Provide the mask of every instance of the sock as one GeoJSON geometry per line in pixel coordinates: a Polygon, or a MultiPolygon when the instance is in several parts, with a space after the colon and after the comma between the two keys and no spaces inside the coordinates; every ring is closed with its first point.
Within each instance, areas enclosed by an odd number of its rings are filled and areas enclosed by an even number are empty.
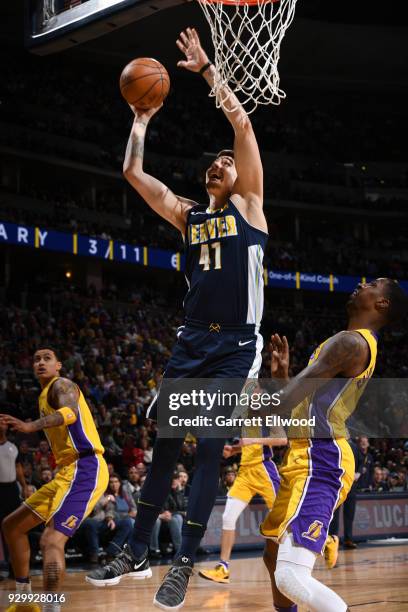
{"type": "Polygon", "coordinates": [[[31,582],[29,577],[20,577],[16,578],[16,592],[31,592],[31,582]]]}
{"type": "Polygon", "coordinates": [[[42,612],[60,612],[61,610],[61,605],[57,603],[44,603],[42,606],[42,612]]]}
{"type": "Polygon", "coordinates": [[[226,561],[224,561],[220,559],[219,564],[224,566],[222,567],[224,567],[227,572],[229,568],[229,563],[226,561]]]}

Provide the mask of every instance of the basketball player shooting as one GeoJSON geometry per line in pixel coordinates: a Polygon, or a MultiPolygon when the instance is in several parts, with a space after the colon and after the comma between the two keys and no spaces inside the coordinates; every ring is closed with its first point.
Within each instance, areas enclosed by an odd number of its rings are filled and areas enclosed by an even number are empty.
{"type": "MultiPolygon", "coordinates": [[[[257,142],[248,116],[233,94],[226,90],[229,96],[222,108],[234,131],[234,149],[221,151],[207,169],[205,181],[210,203],[202,205],[174,193],[160,181],[143,171],[143,159],[145,135],[150,120],[159,108],[143,111],[133,108],[135,116],[124,160],[124,175],[149,206],[181,232],[186,245],[186,275],[189,288],[184,302],[185,325],[181,328],[164,376],[175,379],[188,377],[216,379],[220,378],[243,379],[257,376],[261,362],[262,339],[258,332],[263,309],[263,255],[268,236],[263,207],[263,171],[257,142]]],[[[183,605],[196,551],[204,534],[217,492],[220,461],[225,439],[200,439],[197,447],[196,468],[189,498],[180,551],[154,598],[154,604],[164,609],[177,609],[183,605]]],[[[142,490],[133,534],[127,547],[109,565],[88,574],[87,581],[98,586],[116,584],[126,575],[143,578],[148,570],[147,552],[152,529],[169,491],[172,474],[184,439],[162,439],[158,436],[155,446],[151,467],[142,490]]],[[[177,45],[187,58],[177,63],[181,67],[203,76],[211,87],[214,83],[215,69],[202,47],[196,30],[189,28],[180,34],[177,45]]],[[[154,418],[154,406],[147,416],[154,418]]]]}
{"type": "Polygon", "coordinates": [[[310,431],[302,431],[300,437],[289,430],[290,447],[285,456],[280,471],[281,483],[273,508],[260,527],[261,534],[267,539],[264,556],[264,560],[270,574],[275,608],[279,612],[297,612],[297,604],[312,612],[346,612],[348,606],[336,593],[311,575],[317,556],[323,552],[330,523],[335,509],[345,501],[354,479],[354,456],[347,439],[346,419],[352,414],[375,368],[376,361],[378,332],[384,326],[402,319],[407,311],[407,295],[395,280],[380,278],[370,283],[360,284],[350,297],[347,306],[349,320],[347,330],[339,332],[318,346],[310,358],[308,366],[293,379],[289,380],[289,348],[285,339],[281,340],[278,335],[271,336],[273,347],[271,373],[283,385],[282,406],[285,411],[293,405],[292,417],[302,419],[314,414],[318,426],[313,438],[310,431]]]}

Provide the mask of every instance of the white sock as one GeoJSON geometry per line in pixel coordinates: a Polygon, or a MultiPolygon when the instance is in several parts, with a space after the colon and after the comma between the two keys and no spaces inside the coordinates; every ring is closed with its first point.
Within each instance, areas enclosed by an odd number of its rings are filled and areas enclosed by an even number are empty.
{"type": "Polygon", "coordinates": [[[57,603],[44,603],[42,606],[42,612],[60,612],[61,610],[61,605],[57,603]]]}
{"type": "Polygon", "coordinates": [[[16,592],[27,592],[31,593],[32,591],[31,585],[31,581],[27,583],[28,582],[17,582],[16,580],[16,592]]]}

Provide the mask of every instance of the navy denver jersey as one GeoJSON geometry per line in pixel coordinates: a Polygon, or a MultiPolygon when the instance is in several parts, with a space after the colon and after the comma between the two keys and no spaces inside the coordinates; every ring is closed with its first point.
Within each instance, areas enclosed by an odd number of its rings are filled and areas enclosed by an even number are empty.
{"type": "Polygon", "coordinates": [[[222,209],[214,210],[201,205],[195,206],[189,211],[185,236],[186,254],[186,277],[189,288],[184,301],[186,320],[207,323],[213,322],[230,326],[254,325],[258,328],[262,319],[264,297],[263,260],[268,234],[251,226],[242,216],[235,205],[230,200],[222,209]]]}

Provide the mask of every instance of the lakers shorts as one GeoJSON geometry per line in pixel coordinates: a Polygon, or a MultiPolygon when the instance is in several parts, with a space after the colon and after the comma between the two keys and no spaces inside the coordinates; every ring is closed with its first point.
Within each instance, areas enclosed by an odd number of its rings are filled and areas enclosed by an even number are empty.
{"type": "Polygon", "coordinates": [[[295,543],[318,554],[322,552],[334,511],[345,500],[354,480],[354,457],[350,446],[346,440],[316,439],[312,440],[292,440],[280,469],[281,483],[273,508],[259,528],[264,537],[280,540],[287,530],[292,532],[295,543]]]}
{"type": "Polygon", "coordinates": [[[105,461],[101,454],[92,454],[80,458],[66,466],[61,467],[53,480],[43,486],[23,502],[27,507],[44,520],[47,525],[53,519],[54,528],[69,537],[73,535],[83,521],[90,513],[107,488],[109,479],[108,469],[105,461]]]}
{"type": "Polygon", "coordinates": [[[244,502],[249,503],[254,495],[259,494],[264,500],[267,507],[271,509],[273,505],[279,489],[280,479],[278,470],[275,464],[272,460],[267,460],[254,466],[241,466],[238,473],[237,477],[228,493],[228,497],[236,498],[244,502]]]}

